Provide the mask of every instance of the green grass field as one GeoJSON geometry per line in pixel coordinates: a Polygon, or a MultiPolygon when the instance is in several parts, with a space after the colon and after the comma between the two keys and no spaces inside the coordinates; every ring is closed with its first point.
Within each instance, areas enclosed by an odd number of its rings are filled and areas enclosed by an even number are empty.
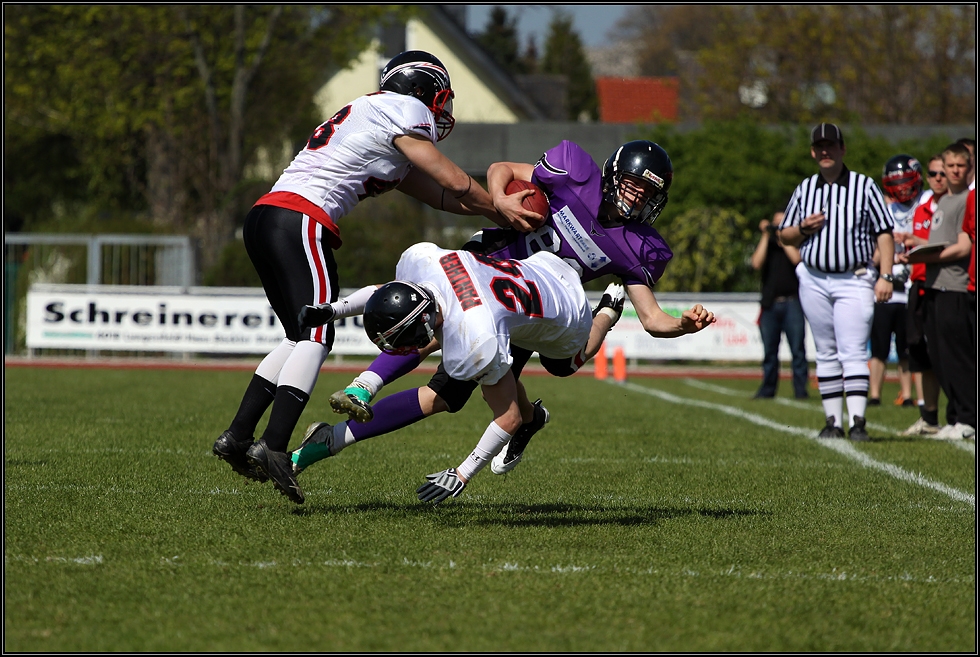
{"type": "MultiPolygon", "coordinates": [[[[818,400],[751,401],[756,380],[634,379],[622,387],[582,375],[566,379],[526,377],[529,394],[543,397],[553,420],[532,442],[520,467],[503,478],[484,470],[459,497],[434,510],[414,497],[425,475],[458,464],[474,446],[491,415],[477,395],[458,416],[443,415],[350,448],[300,475],[308,501],[296,507],[267,484],[246,483],[209,451],[235,411],[251,372],[5,369],[4,506],[4,650],[22,651],[976,651],[976,445],[898,437],[918,412],[889,405],[868,410],[871,443],[814,440],[824,421],[818,400]]],[[[325,400],[351,376],[324,372],[292,443],[312,420],[333,421],[325,400]]],[[[426,377],[412,375],[390,390],[424,384],[426,377]]],[[[882,398],[891,401],[897,390],[889,383],[882,398]]]]}

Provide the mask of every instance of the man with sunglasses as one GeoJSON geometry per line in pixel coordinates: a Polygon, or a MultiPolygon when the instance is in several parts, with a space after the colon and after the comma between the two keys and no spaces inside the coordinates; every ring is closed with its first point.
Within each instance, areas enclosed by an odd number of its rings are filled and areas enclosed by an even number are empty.
{"type": "Polygon", "coordinates": [[[453,129],[452,103],[454,95],[447,70],[436,57],[424,51],[407,51],[391,59],[381,71],[379,91],[353,100],[317,128],[268,193],[260,198],[249,212],[244,223],[244,244],[272,306],[287,335],[258,365],[232,422],[214,443],[212,452],[244,477],[260,481],[271,479],[278,490],[295,502],[303,503],[303,494],[294,477],[286,449],[295,426],[309,399],[321,366],[333,344],[334,327],[301,327],[296,320],[303,305],[329,302],[337,299],[338,277],[333,251],[341,246],[339,222],[360,200],[396,189],[435,208],[459,214],[480,214],[500,225],[530,230],[526,218],[534,213],[512,214],[509,221],[498,213],[486,191],[435,147],[453,129]],[[253,434],[261,417],[271,405],[271,415],[261,440],[255,441],[253,434]]]}
{"type": "MultiPolygon", "coordinates": [[[[900,434],[906,436],[933,436],[939,431],[938,410],[940,387],[933,371],[924,336],[924,325],[923,304],[925,292],[926,267],[924,263],[911,264],[906,315],[906,340],[908,347],[908,365],[914,381],[917,394],[917,403],[920,416],[910,427],[900,434]]],[[[918,243],[927,244],[933,216],[940,200],[948,191],[942,156],[938,154],[930,158],[927,164],[927,182],[930,190],[925,191],[915,210],[912,220],[911,235],[896,232],[896,243],[907,241],[910,236],[918,243]]]]}

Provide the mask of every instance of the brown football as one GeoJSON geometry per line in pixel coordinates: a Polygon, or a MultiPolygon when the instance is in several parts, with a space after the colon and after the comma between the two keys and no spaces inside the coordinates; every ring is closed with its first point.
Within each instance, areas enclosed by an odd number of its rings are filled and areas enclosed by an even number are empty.
{"type": "Polygon", "coordinates": [[[505,190],[506,194],[511,195],[526,189],[532,190],[534,193],[525,197],[522,202],[523,207],[528,210],[539,214],[546,219],[550,216],[549,205],[548,199],[544,192],[536,185],[530,181],[518,180],[513,180],[507,186],[505,190]]]}

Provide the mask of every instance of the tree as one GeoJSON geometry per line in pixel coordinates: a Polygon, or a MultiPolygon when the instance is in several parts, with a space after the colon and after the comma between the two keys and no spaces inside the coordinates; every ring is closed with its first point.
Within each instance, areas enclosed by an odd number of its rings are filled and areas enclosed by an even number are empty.
{"type": "Polygon", "coordinates": [[[639,5],[629,11],[621,25],[627,38],[637,42],[641,69],[645,75],[678,75],[681,80],[682,109],[687,120],[706,118],[731,119],[742,114],[767,123],[831,120],[853,123],[937,124],[975,122],[976,10],[975,5],[639,5]]]}
{"type": "Polygon", "coordinates": [[[539,56],[535,38],[533,34],[529,35],[526,47],[520,58],[519,63],[521,72],[530,75],[537,73],[539,68],[539,56]]]}
{"type": "Polygon", "coordinates": [[[579,120],[583,118],[590,120],[598,120],[598,101],[595,89],[595,85],[580,37],[573,29],[573,23],[571,15],[559,10],[554,13],[545,45],[545,51],[540,64],[540,72],[547,74],[558,74],[566,76],[568,83],[568,111],[570,120],[579,120]]]}
{"type": "Polygon", "coordinates": [[[477,35],[476,40],[494,59],[499,65],[512,75],[522,73],[518,55],[518,44],[516,24],[516,18],[510,17],[503,6],[496,5],[491,9],[489,21],[483,32],[477,35]]]}
{"type": "MultiPolygon", "coordinates": [[[[665,291],[698,289],[711,292],[758,291],[758,276],[747,263],[756,242],[758,221],[784,208],[798,183],[818,170],[809,153],[809,125],[765,127],[747,117],[732,121],[706,121],[699,129],[683,131],[668,125],[660,125],[641,132],[635,137],[653,140],[665,149],[671,158],[674,174],[668,203],[655,225],[673,250],[674,256],[657,288],[665,291]]],[[[846,164],[850,169],[870,176],[879,182],[884,163],[893,155],[906,152],[925,162],[949,142],[946,136],[892,143],[881,137],[869,137],[862,129],[843,125],[847,148],[846,164]]]]}
{"type": "Polygon", "coordinates": [[[203,6],[127,5],[123,6],[17,5],[5,9],[5,136],[14,132],[19,155],[35,153],[50,135],[62,135],[77,155],[78,178],[86,179],[87,199],[96,205],[144,211],[160,229],[189,232],[201,240],[204,267],[216,261],[223,246],[231,239],[248,184],[243,178],[245,167],[261,146],[277,153],[284,139],[296,144],[319,121],[311,99],[330,71],[343,66],[368,43],[370,22],[393,9],[369,5],[203,6]]]}

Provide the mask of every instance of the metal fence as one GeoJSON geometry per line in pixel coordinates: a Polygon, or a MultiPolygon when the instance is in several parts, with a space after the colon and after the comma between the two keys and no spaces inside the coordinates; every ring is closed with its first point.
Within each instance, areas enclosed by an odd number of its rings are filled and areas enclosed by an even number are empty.
{"type": "Polygon", "coordinates": [[[191,238],[187,236],[54,234],[5,233],[4,282],[4,354],[17,353],[25,348],[24,337],[26,294],[31,285],[38,283],[55,283],[105,285],[159,285],[188,287],[196,284],[196,270],[191,238]]]}

